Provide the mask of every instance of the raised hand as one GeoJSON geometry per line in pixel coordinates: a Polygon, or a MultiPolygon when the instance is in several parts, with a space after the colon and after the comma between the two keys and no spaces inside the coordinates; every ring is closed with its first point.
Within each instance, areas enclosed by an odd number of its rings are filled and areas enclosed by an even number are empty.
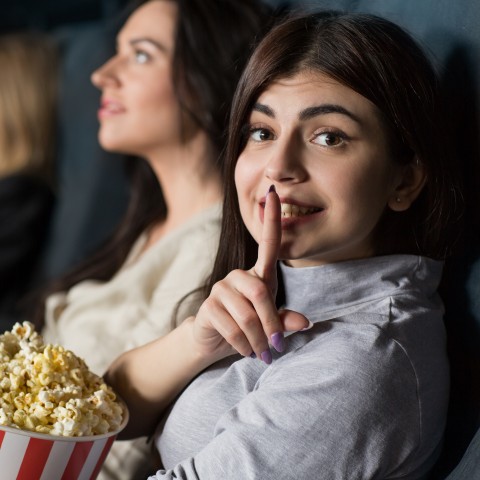
{"type": "Polygon", "coordinates": [[[310,323],[303,315],[290,311],[277,311],[275,304],[277,285],[276,267],[281,243],[280,199],[273,189],[267,195],[262,236],[255,265],[250,271],[236,270],[214,286],[210,295],[201,307],[196,317],[190,317],[170,333],[142,346],[124,353],[113,362],[105,376],[106,381],[111,384],[127,403],[131,420],[122,435],[125,439],[149,434],[159,417],[188,383],[198,374],[214,362],[237,352],[247,357],[253,353],[267,364],[272,361],[269,343],[280,352],[283,348],[283,332],[294,331],[308,327],[310,323]]]}
{"type": "Polygon", "coordinates": [[[209,297],[203,304],[196,317],[194,331],[195,339],[207,355],[213,355],[217,358],[222,358],[237,352],[245,356],[254,354],[267,363],[272,363],[269,341],[277,351],[282,351],[284,347],[283,331],[301,330],[309,325],[309,321],[301,314],[289,311],[278,312],[275,303],[277,288],[277,264],[281,243],[281,213],[280,200],[272,185],[266,197],[262,237],[259,245],[257,262],[250,271],[234,270],[223,280],[215,284],[209,297]]]}

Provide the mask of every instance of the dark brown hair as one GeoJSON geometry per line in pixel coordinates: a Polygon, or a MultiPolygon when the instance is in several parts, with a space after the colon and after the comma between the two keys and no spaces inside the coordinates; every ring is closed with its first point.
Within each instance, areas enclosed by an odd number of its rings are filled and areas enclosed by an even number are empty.
{"type": "MultiPolygon", "coordinates": [[[[164,0],[176,2],[178,8],[177,23],[175,31],[175,48],[172,62],[173,82],[177,99],[183,109],[208,136],[212,163],[222,172],[221,162],[232,98],[240,75],[257,41],[275,20],[274,10],[257,0],[164,0]]],[[[47,296],[56,291],[65,291],[82,280],[89,279],[108,281],[120,269],[137,237],[151,225],[166,218],[167,210],[159,183],[150,166],[144,159],[130,158],[127,166],[131,183],[130,201],[125,216],[111,239],[86,261],[51,284],[40,294],[41,299],[36,305],[32,316],[37,326],[42,326],[44,313],[44,302],[47,296]]],[[[124,22],[136,8],[151,0],[137,0],[130,4],[122,16],[124,22]]]]}
{"type": "Polygon", "coordinates": [[[424,52],[408,33],[388,20],[369,14],[352,14],[327,11],[291,17],[273,28],[260,44],[252,56],[240,81],[233,103],[225,165],[224,214],[220,247],[210,281],[205,289],[207,295],[214,283],[236,268],[250,268],[256,257],[258,247],[244,225],[240,213],[234,180],[234,173],[236,162],[245,145],[244,131],[252,108],[260,94],[276,79],[289,77],[303,70],[320,72],[347,86],[371,101],[380,110],[389,139],[393,160],[406,164],[417,161],[426,168],[427,181],[420,196],[406,212],[394,212],[387,209],[377,228],[376,255],[396,253],[424,255],[435,258],[444,258],[449,248],[448,227],[456,215],[456,198],[459,194],[450,169],[454,163],[442,123],[443,116],[439,98],[436,73],[424,52]]]}

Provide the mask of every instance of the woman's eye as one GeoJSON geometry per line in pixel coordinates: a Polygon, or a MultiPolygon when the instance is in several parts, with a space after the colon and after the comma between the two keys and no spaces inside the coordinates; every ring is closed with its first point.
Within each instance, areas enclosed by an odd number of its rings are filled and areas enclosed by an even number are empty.
{"type": "Polygon", "coordinates": [[[325,132],[319,134],[314,137],[314,142],[323,146],[330,147],[335,147],[343,144],[344,140],[343,136],[336,133],[330,132],[325,132]]]}
{"type": "Polygon", "coordinates": [[[253,141],[260,142],[271,140],[273,137],[272,133],[267,129],[263,128],[254,128],[250,130],[250,137],[253,141]]]}
{"type": "Polygon", "coordinates": [[[143,51],[136,51],[134,54],[135,59],[136,63],[141,64],[147,63],[150,58],[149,54],[143,51]]]}

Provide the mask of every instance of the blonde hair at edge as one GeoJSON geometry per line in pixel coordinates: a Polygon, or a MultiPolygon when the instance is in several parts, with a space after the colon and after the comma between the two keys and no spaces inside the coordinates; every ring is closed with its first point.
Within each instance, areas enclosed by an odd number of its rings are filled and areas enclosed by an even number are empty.
{"type": "Polygon", "coordinates": [[[54,135],[56,115],[57,74],[57,51],[53,40],[45,34],[25,32],[26,33],[11,33],[0,35],[0,177],[19,172],[31,172],[50,180],[54,151],[54,135]]]}

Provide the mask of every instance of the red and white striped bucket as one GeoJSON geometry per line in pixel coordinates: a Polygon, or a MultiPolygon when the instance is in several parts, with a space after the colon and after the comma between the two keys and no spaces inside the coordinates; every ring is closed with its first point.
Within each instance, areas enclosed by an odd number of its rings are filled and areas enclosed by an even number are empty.
{"type": "Polygon", "coordinates": [[[0,425],[0,479],[5,480],[94,480],[97,476],[104,461],[118,433],[125,427],[128,420],[128,414],[125,408],[124,416],[121,426],[118,430],[100,435],[80,437],[66,437],[42,434],[0,425]]]}

